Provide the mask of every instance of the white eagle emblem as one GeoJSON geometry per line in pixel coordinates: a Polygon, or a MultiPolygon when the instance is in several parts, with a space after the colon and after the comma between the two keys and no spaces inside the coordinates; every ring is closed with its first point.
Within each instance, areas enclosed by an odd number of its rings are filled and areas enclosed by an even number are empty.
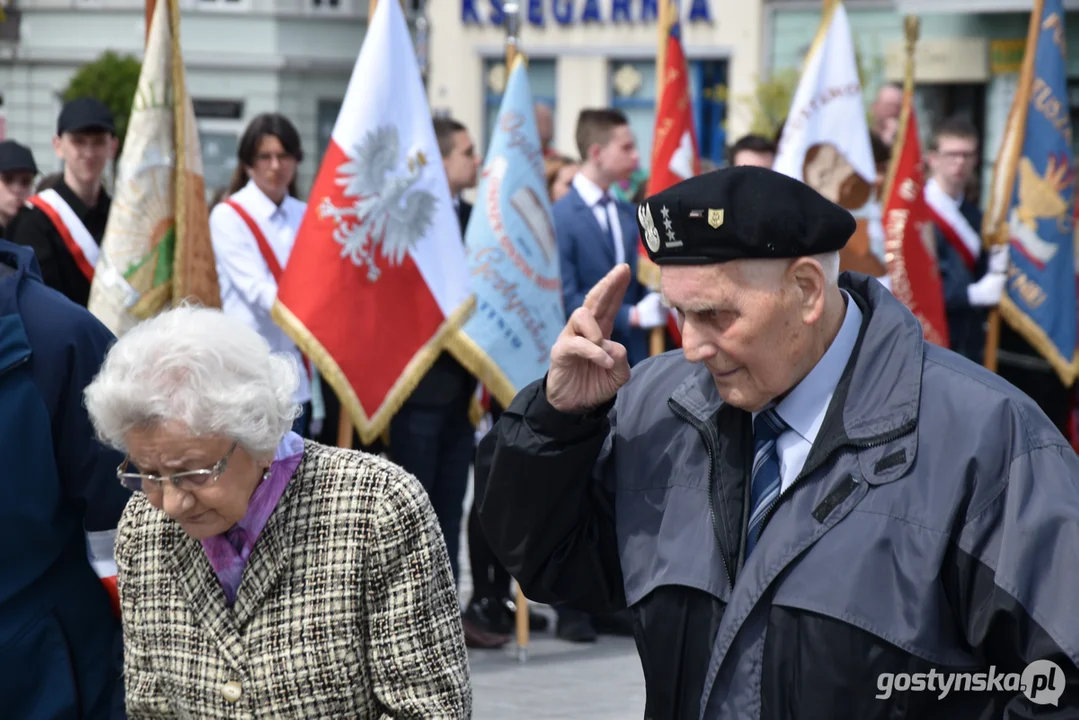
{"type": "Polygon", "coordinates": [[[399,265],[406,255],[433,225],[438,202],[433,193],[414,188],[428,162],[422,150],[414,150],[406,156],[407,174],[395,174],[399,153],[399,138],[396,126],[388,125],[367,132],[362,141],[346,151],[349,160],[338,166],[336,184],[344,186],[343,196],[356,199],[352,205],[338,208],[328,197],[324,197],[318,209],[320,219],[331,218],[335,221],[334,240],[342,245],[341,257],[348,257],[359,267],[367,266],[368,280],[375,282],[382,272],[375,262],[374,246],[381,244],[381,255],[393,266],[399,265]]]}
{"type": "Polygon", "coordinates": [[[653,253],[658,252],[660,245],[660,241],[659,234],[654,222],[649,205],[645,202],[640,205],[638,209],[638,219],[644,232],[644,239],[647,246],[653,253]]]}

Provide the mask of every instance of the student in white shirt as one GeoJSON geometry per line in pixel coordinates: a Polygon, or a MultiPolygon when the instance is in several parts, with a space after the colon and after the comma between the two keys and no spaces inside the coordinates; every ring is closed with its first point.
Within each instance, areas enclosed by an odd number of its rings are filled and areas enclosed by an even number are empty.
{"type": "Polygon", "coordinates": [[[223,311],[241,320],[261,334],[275,351],[293,354],[301,370],[295,400],[303,405],[304,413],[294,428],[300,435],[307,434],[312,416],[312,387],[306,364],[297,346],[270,316],[278,288],[275,276],[286,267],[307,203],[297,199],[295,181],[297,168],[303,157],[299,135],[294,125],[281,114],[269,113],[255,117],[246,128],[238,147],[238,163],[226,198],[214,207],[210,216],[210,227],[220,283],[223,311]]]}

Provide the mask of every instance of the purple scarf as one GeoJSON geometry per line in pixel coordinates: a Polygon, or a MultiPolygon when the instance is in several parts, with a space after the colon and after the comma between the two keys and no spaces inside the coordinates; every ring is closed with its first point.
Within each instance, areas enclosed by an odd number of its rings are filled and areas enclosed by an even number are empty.
{"type": "Polygon", "coordinates": [[[225,533],[203,540],[202,545],[221,584],[229,607],[234,604],[243,573],[255,544],[290,480],[300,463],[303,453],[303,439],[294,432],[289,432],[279,443],[267,477],[259,483],[251,498],[245,516],[225,533]]]}

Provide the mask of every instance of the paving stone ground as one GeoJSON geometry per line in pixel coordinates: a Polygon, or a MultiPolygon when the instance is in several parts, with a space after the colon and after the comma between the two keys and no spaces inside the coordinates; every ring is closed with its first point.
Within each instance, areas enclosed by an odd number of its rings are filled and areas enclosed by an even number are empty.
{"type": "MultiPolygon", "coordinates": [[[[638,720],[643,717],[645,697],[642,670],[632,638],[601,636],[596,644],[579,645],[561,641],[553,634],[554,612],[542,605],[539,610],[550,617],[552,630],[531,635],[526,662],[518,662],[515,643],[496,650],[469,650],[474,696],[474,720],[638,720]]],[[[471,577],[467,554],[467,518],[462,526],[460,596],[464,603],[471,595],[471,577]]],[[[463,506],[469,508],[472,502],[470,481],[469,494],[463,506]]]]}

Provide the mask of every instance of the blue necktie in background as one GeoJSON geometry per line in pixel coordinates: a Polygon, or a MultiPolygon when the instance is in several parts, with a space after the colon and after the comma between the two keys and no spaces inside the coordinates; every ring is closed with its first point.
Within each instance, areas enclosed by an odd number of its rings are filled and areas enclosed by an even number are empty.
{"type": "Polygon", "coordinates": [[[602,225],[606,232],[609,244],[613,253],[617,264],[619,256],[616,239],[613,232],[611,217],[609,210],[614,201],[610,194],[604,194],[595,206],[600,208],[603,214],[604,220],[602,225]]]}

